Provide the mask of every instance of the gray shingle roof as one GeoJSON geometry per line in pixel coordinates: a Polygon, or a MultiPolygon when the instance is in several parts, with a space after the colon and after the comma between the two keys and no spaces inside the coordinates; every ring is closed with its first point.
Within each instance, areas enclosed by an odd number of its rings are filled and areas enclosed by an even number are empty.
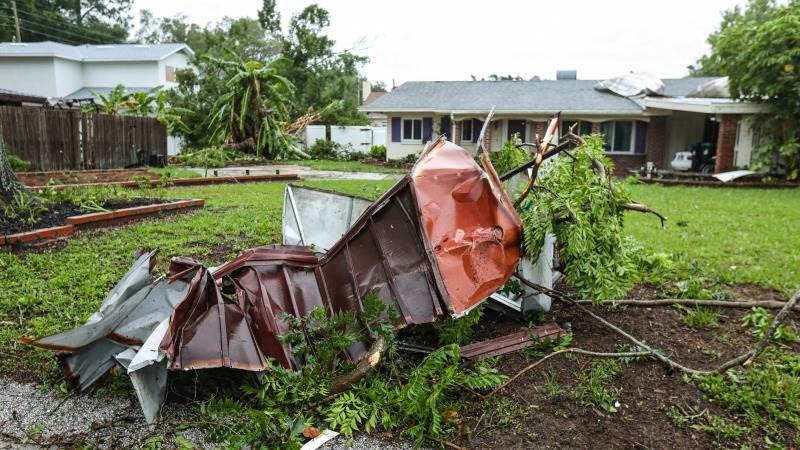
{"type": "MultiPolygon", "coordinates": [[[[495,105],[497,111],[510,111],[552,113],[557,112],[606,113],[610,112],[623,113],[640,113],[643,108],[630,99],[612,93],[595,90],[593,86],[599,80],[544,80],[542,81],[424,81],[406,82],[382,97],[361,109],[365,111],[464,111],[487,112],[495,105]]],[[[683,79],[664,79],[665,94],[669,96],[683,96],[697,86],[712,78],[685,78],[683,79]]]]}
{"type": "MultiPolygon", "coordinates": [[[[99,97],[95,93],[104,95],[105,96],[115,88],[112,87],[84,87],[64,97],[67,100],[94,98],[96,101],[99,97]]],[[[153,87],[125,87],[125,93],[145,92],[150,91],[153,87]]]]}
{"type": "Polygon", "coordinates": [[[43,103],[47,99],[41,96],[23,92],[8,89],[0,88],[0,100],[13,101],[17,101],[37,103],[43,103]]]}
{"type": "Polygon", "coordinates": [[[135,61],[160,60],[172,54],[182,50],[191,55],[193,51],[185,44],[178,43],[172,44],[153,44],[143,45],[135,44],[83,45],[76,46],[46,41],[31,43],[14,43],[6,42],[0,43],[0,57],[50,56],[81,61],[135,61]]]}

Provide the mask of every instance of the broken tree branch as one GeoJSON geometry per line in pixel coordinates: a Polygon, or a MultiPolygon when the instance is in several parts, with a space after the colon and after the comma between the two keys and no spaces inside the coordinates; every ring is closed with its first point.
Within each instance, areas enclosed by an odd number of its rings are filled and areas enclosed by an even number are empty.
{"type": "MultiPolygon", "coordinates": [[[[786,302],[770,300],[758,301],[754,300],[740,301],[712,300],[686,299],[673,299],[639,300],[630,299],[618,300],[608,300],[596,301],[590,300],[576,300],[576,303],[583,305],[604,306],[631,306],[640,307],[663,306],[679,305],[719,307],[748,309],[756,307],[761,307],[767,309],[782,309],[786,304],[786,302]]],[[[796,306],[791,310],[800,312],[800,306],[796,306]]]]}
{"type": "Polygon", "coordinates": [[[705,370],[695,369],[684,366],[661,353],[590,310],[569,295],[534,283],[522,277],[518,272],[514,275],[524,284],[548,295],[554,299],[576,307],[641,348],[653,354],[651,355],[672,369],[676,369],[688,374],[697,375],[706,375],[724,372],[738,365],[748,364],[765,350],[772,339],[777,328],[800,298],[800,289],[792,297],[774,317],[767,332],[756,347],[730,360],[711,370],[705,370]]]}
{"type": "Polygon", "coordinates": [[[524,368],[511,377],[505,382],[481,397],[487,398],[492,396],[504,388],[525,373],[533,369],[552,357],[562,354],[571,353],[575,353],[598,357],[609,357],[613,358],[622,357],[630,357],[653,356],[654,351],[630,352],[600,352],[590,351],[578,348],[568,348],[550,353],[535,362],[524,368]]]}
{"type": "Polygon", "coordinates": [[[543,157],[550,144],[555,137],[555,133],[559,129],[560,119],[560,112],[551,120],[543,139],[539,145],[533,158],[532,172],[525,188],[514,203],[514,207],[517,208],[530,192],[537,178],[539,169],[544,160],[543,157]]]}
{"type": "Polygon", "coordinates": [[[667,218],[658,212],[654,210],[643,204],[636,202],[633,202],[625,204],[618,205],[623,209],[641,212],[646,213],[650,213],[656,215],[661,221],[662,228],[663,227],[667,218]]]}
{"type": "Polygon", "coordinates": [[[348,389],[348,388],[362,379],[370,372],[376,368],[380,362],[382,354],[386,348],[386,343],[383,337],[378,336],[365,356],[359,360],[356,366],[352,371],[333,380],[330,391],[330,396],[334,396],[348,389]]]}

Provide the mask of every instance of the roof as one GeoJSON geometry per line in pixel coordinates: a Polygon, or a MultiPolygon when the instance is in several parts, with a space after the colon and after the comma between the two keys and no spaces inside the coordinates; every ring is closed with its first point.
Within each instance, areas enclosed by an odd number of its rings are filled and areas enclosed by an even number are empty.
{"type": "Polygon", "coordinates": [[[194,52],[185,44],[180,43],[160,44],[125,44],[91,45],[87,44],[75,46],[49,41],[43,42],[21,43],[0,42],[0,57],[55,57],[84,62],[117,61],[158,61],[178,52],[183,51],[191,56],[194,52]]]}
{"type": "MultiPolygon", "coordinates": [[[[82,87],[82,88],[70,94],[63,97],[66,100],[86,99],[91,98],[96,100],[100,98],[95,93],[107,96],[116,87],[82,87]]],[[[125,94],[140,92],[146,92],[155,89],[152,87],[125,87],[125,94]]]]}
{"type": "Polygon", "coordinates": [[[644,105],[649,108],[663,109],[668,110],[694,112],[710,114],[754,114],[767,112],[769,109],[768,105],[762,104],[744,102],[728,98],[687,98],[648,97],[644,99],[644,105]]]}
{"type": "Polygon", "coordinates": [[[365,106],[370,104],[387,94],[387,92],[380,91],[382,92],[372,91],[374,92],[370,92],[364,101],[363,104],[365,106]]]}
{"type": "MultiPolygon", "coordinates": [[[[406,82],[372,103],[359,109],[366,112],[375,111],[385,112],[400,111],[466,112],[487,112],[494,106],[497,112],[521,112],[552,113],[556,112],[594,114],[610,113],[623,114],[640,114],[644,107],[628,98],[604,91],[599,91],[593,88],[599,80],[544,80],[540,81],[422,81],[406,82]]],[[[708,77],[664,79],[665,96],[683,96],[696,87],[712,79],[708,77]]]]}
{"type": "Polygon", "coordinates": [[[0,102],[11,102],[18,103],[16,102],[37,103],[44,103],[47,99],[44,97],[36,95],[12,90],[0,88],[0,102]]]}

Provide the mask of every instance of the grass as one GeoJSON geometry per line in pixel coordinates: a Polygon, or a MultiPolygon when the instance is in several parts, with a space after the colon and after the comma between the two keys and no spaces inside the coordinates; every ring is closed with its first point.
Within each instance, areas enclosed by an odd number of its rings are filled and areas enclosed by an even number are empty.
{"type": "Polygon", "coordinates": [[[279,161],[282,163],[300,165],[309,167],[315,170],[323,170],[353,172],[370,172],[394,174],[404,174],[409,172],[409,169],[400,168],[386,167],[378,165],[366,164],[359,161],[323,160],[316,160],[310,159],[308,160],[291,160],[279,161]]]}
{"type": "Polygon", "coordinates": [[[148,169],[149,172],[155,173],[160,176],[164,176],[166,175],[170,178],[197,178],[202,176],[201,174],[192,170],[187,169],[179,167],[153,167],[148,169]]]}
{"type": "Polygon", "coordinates": [[[634,198],[658,210],[669,218],[663,229],[653,216],[629,212],[625,227],[652,251],[669,253],[687,263],[694,262],[699,273],[712,277],[720,283],[737,283],[754,284],[779,290],[787,295],[800,287],[800,189],[771,190],[753,189],[720,189],[681,187],[666,187],[654,185],[633,185],[632,189],[634,198]]]}

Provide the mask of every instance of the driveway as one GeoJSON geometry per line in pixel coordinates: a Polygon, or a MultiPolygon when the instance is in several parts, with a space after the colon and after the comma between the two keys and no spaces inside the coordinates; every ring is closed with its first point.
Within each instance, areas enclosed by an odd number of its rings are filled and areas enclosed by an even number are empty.
{"type": "MultiPolygon", "coordinates": [[[[208,176],[214,176],[214,171],[216,171],[218,176],[239,176],[246,175],[248,170],[250,175],[260,175],[275,174],[277,170],[281,173],[297,173],[303,180],[317,180],[321,179],[342,180],[399,180],[403,176],[400,174],[389,174],[366,172],[349,172],[322,170],[315,170],[305,166],[288,164],[286,165],[234,166],[217,169],[208,169],[208,176]]],[[[206,174],[206,169],[202,168],[187,168],[202,175],[206,174]]]]}

